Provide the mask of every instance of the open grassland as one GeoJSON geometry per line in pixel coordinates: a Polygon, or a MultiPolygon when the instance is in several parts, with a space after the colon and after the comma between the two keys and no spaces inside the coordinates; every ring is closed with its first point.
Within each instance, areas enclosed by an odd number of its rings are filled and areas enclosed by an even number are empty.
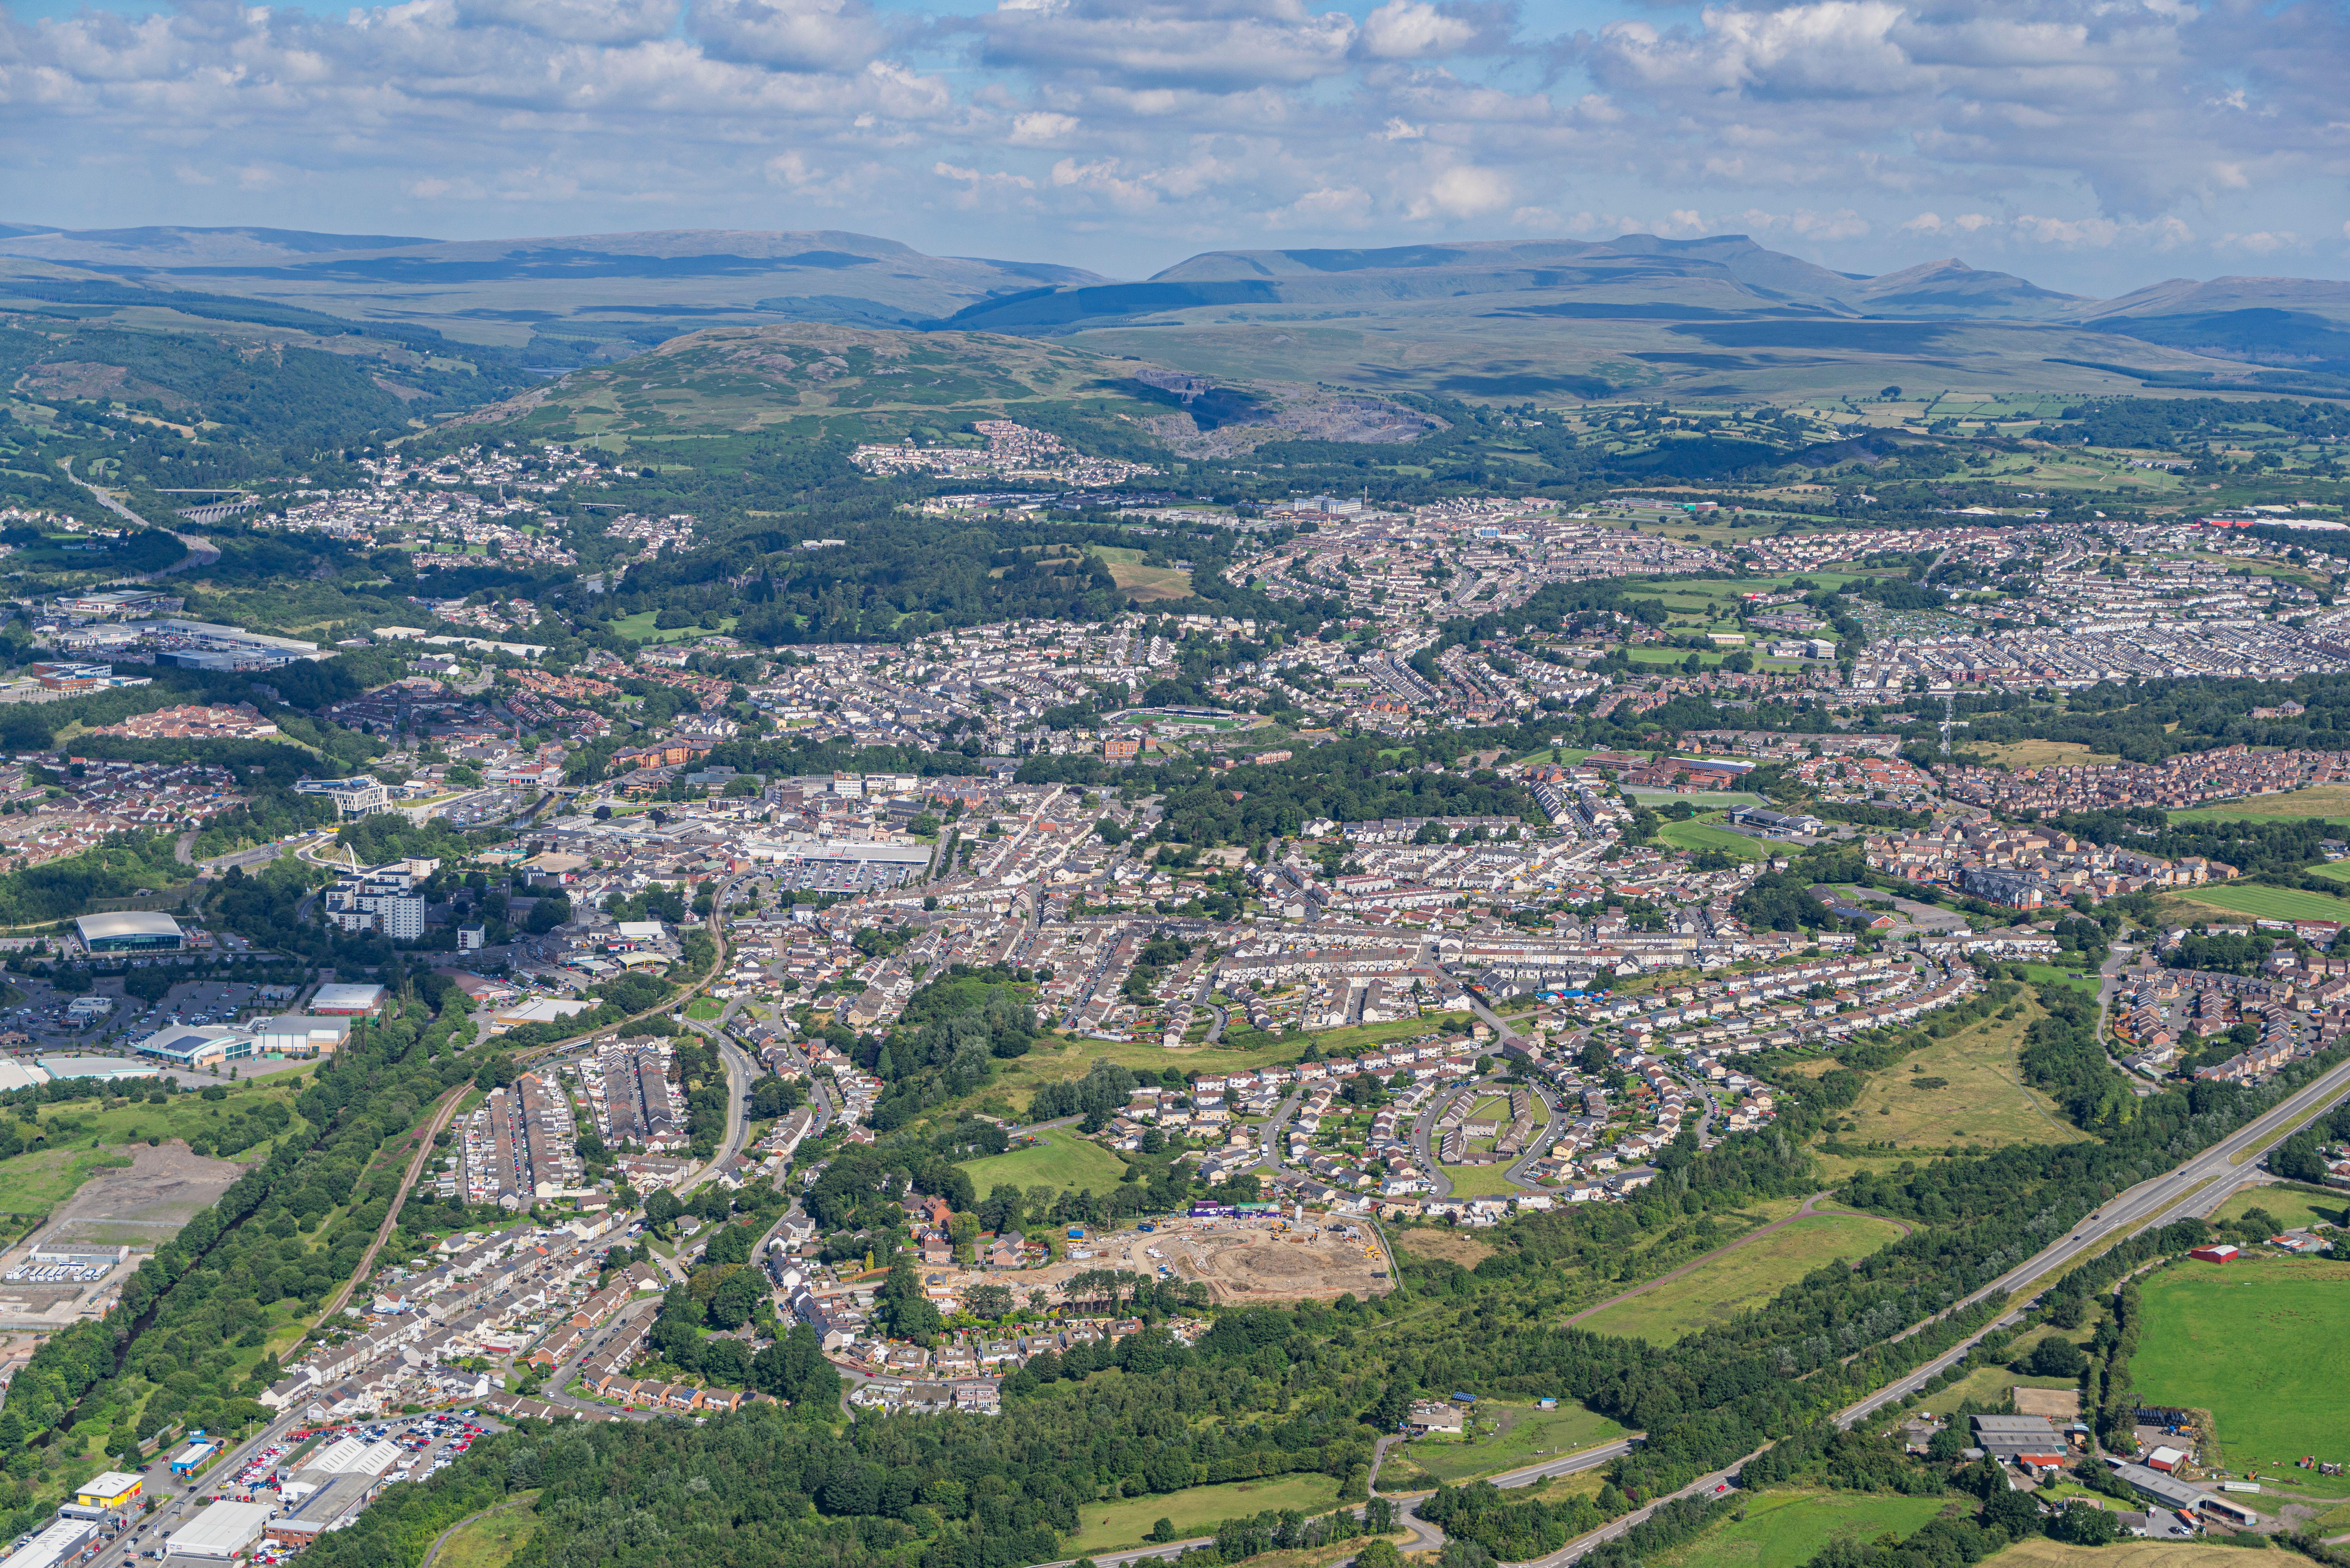
{"type": "Polygon", "coordinates": [[[2013,1020],[1987,1020],[1935,1043],[1875,1076],[1847,1115],[1858,1125],[1860,1139],[1932,1148],[1970,1141],[1989,1145],[2076,1141],[2083,1136],[2057,1115],[2051,1100],[2021,1083],[2016,1059],[2028,1029],[2043,1010],[2026,1001],[2013,1020]]]}
{"type": "Polygon", "coordinates": [[[972,1162],[962,1168],[978,1193],[990,1192],[997,1184],[1009,1183],[1024,1189],[1041,1185],[1071,1191],[1090,1190],[1104,1194],[1118,1185],[1125,1171],[1124,1161],[1066,1128],[1055,1128],[1039,1135],[1045,1140],[1042,1147],[1018,1150],[972,1162]]]}
{"type": "Polygon", "coordinates": [[[2118,762],[2118,755],[2095,753],[2091,747],[2082,743],[2028,739],[2002,744],[1969,748],[1998,764],[2014,770],[2053,765],[2087,765],[2118,762]]]}
{"type": "Polygon", "coordinates": [[[1753,838],[1721,827],[1722,813],[1711,813],[1682,822],[1667,823],[1657,831],[1659,839],[1693,853],[1714,848],[1741,860],[1761,860],[1765,851],[1753,838]]]}
{"type": "Polygon", "coordinates": [[[100,1169],[126,1168],[133,1162],[127,1156],[85,1147],[45,1149],[21,1154],[0,1162],[0,1213],[14,1215],[47,1214],[78,1189],[100,1169]]]}
{"type": "Polygon", "coordinates": [[[539,1523],[533,1508],[537,1493],[525,1493],[456,1527],[447,1538],[434,1560],[436,1568],[503,1568],[528,1541],[539,1523]]]}
{"type": "Polygon", "coordinates": [[[1222,1521],[1269,1511],[1294,1510],[1309,1514],[1326,1511],[1336,1503],[1338,1481],[1320,1473],[1295,1473],[1284,1476],[1191,1488],[1170,1493],[1084,1504],[1079,1509],[1079,1528],[1070,1544],[1081,1556],[1148,1544],[1156,1520],[1170,1519],[1176,1539],[1211,1533],[1222,1521]]]}
{"type": "Polygon", "coordinates": [[[1101,559],[1108,568],[1116,587],[1133,598],[1146,602],[1190,597],[1191,591],[1191,573],[1175,568],[1143,565],[1145,552],[1134,547],[1089,545],[1087,552],[1101,559]]]}
{"type": "Polygon", "coordinates": [[[1580,1320],[1576,1327],[1667,1345],[1697,1330],[1724,1324],[1767,1301],[1815,1268],[1861,1258],[1900,1237],[1901,1228],[1887,1220],[1838,1214],[1814,1214],[1791,1220],[1779,1229],[1716,1252],[1681,1276],[1580,1320]]]}
{"type": "Polygon", "coordinates": [[[2260,1469],[2311,1453],[2328,1461],[2350,1460],[2350,1420],[2345,1420],[2342,1390],[2350,1378],[2350,1263],[2296,1259],[2242,1262],[2233,1265],[2177,1264],[2147,1278],[2141,1283],[2146,1319],[2132,1367],[2135,1385],[2146,1402],[2211,1410],[2228,1469],[2260,1469]]]}
{"type": "MultiPolygon", "coordinates": [[[[1568,1400],[1548,1412],[1534,1407],[1482,1401],[1473,1407],[1473,1419],[1479,1429],[1474,1441],[1420,1440],[1391,1452],[1389,1462],[1404,1456],[1436,1481],[1453,1483],[1500,1473],[1611,1440],[1623,1432],[1619,1424],[1568,1400]]],[[[1395,1490],[1383,1469],[1382,1479],[1386,1490],[1395,1490]]]]}
{"type": "Polygon", "coordinates": [[[2308,890],[2245,884],[2223,884],[2194,888],[2177,895],[2185,901],[2230,914],[2280,919],[2350,920],[2350,900],[2308,890]]]}
{"type": "Polygon", "coordinates": [[[2350,784],[2322,784],[2291,792],[2173,811],[2168,815],[2172,823],[2277,820],[2285,819],[2318,819],[2350,823],[2350,784]]]}
{"type": "Polygon", "coordinates": [[[1903,1497],[1882,1494],[1794,1490],[1762,1492],[1745,1503],[1743,1518],[1713,1526],[1688,1543],[1647,1560],[1656,1568],[1799,1568],[1833,1542],[1845,1538],[1863,1546],[1887,1532],[1906,1537],[1934,1518],[1947,1504],[1945,1499],[1903,1497]]]}
{"type": "Polygon", "coordinates": [[[2350,1193],[2282,1183],[2247,1187],[2226,1199],[2211,1218],[2221,1221],[2240,1220],[2254,1207],[2263,1210],[2283,1229],[2297,1229],[2321,1222],[2350,1228],[2350,1193]]]}

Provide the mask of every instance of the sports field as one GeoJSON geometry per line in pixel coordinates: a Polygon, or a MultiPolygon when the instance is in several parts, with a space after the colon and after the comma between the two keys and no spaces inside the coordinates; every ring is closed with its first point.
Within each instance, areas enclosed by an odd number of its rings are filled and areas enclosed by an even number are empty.
{"type": "Polygon", "coordinates": [[[1679,791],[1635,787],[1623,790],[1636,804],[1653,807],[1679,801],[1688,801],[1706,810],[1726,810],[1732,807],[1768,805],[1762,796],[1749,792],[1729,791],[1679,791]]]}
{"type": "Polygon", "coordinates": [[[1846,1113],[1859,1131],[1845,1136],[1872,1142],[1889,1141],[1906,1147],[1940,1148],[1953,1143],[2010,1144],[2076,1141],[2083,1136],[2057,1114],[2050,1098],[2022,1084],[2015,1063],[2027,1030],[2043,1012],[2028,1000],[2013,1020],[1991,1019],[1962,1030],[1874,1075],[1861,1096],[1846,1113]]]}
{"type": "Polygon", "coordinates": [[[2262,1469],[2311,1453],[2326,1461],[2350,1461],[2350,1421],[2345,1421],[2341,1390],[2350,1379],[2350,1262],[2264,1259],[2225,1265],[2178,1263],[2148,1277],[2141,1283],[2146,1322],[2132,1366],[2133,1382],[2145,1401],[2211,1410],[2224,1457],[2217,1462],[2233,1469],[2262,1469]]]}
{"type": "Polygon", "coordinates": [[[2308,890],[2245,884],[2224,884],[2193,888],[2175,895],[2187,901],[2230,913],[2277,919],[2350,920],[2350,900],[2308,890]]]}
{"type": "Polygon", "coordinates": [[[1580,1320],[1575,1326],[1603,1334],[1640,1338],[1659,1345],[1673,1343],[1690,1333],[1723,1324],[1767,1301],[1815,1268],[1860,1258],[1900,1237],[1900,1227],[1881,1219],[1816,1213],[1794,1220],[1775,1231],[1720,1251],[1683,1275],[1580,1320]]]}
{"type": "Polygon", "coordinates": [[[1009,1183],[1024,1190],[1034,1186],[1047,1186],[1071,1191],[1087,1190],[1104,1194],[1118,1185],[1125,1172],[1125,1163],[1097,1145],[1082,1138],[1072,1128],[1059,1127],[1039,1135],[1045,1141],[1042,1147],[1018,1150],[974,1161],[962,1168],[978,1194],[989,1193],[997,1184],[1009,1183]]]}
{"type": "Polygon", "coordinates": [[[1745,1518],[1714,1526],[1684,1545],[1646,1559],[1651,1568],[1800,1568],[1833,1542],[1844,1538],[1864,1545],[1888,1532],[1899,1538],[1914,1532],[1939,1513],[1947,1499],[1790,1489],[1762,1492],[1745,1502],[1745,1518]]]}
{"type": "MultiPolygon", "coordinates": [[[[1435,1480],[1454,1483],[1505,1471],[1611,1440],[1622,1432],[1620,1425],[1575,1403],[1563,1400],[1558,1408],[1545,1412],[1534,1407],[1480,1401],[1472,1409],[1480,1435],[1471,1443],[1450,1439],[1424,1439],[1390,1451],[1389,1465],[1399,1457],[1407,1458],[1435,1480]]],[[[1382,1487],[1397,1490],[1382,1469],[1382,1487]]]]}
{"type": "Polygon", "coordinates": [[[1087,1503],[1079,1507],[1079,1529],[1069,1543],[1076,1554],[1083,1555],[1148,1544],[1156,1520],[1170,1519],[1177,1540],[1211,1532],[1223,1521],[1269,1511],[1295,1510],[1308,1515],[1330,1511],[1336,1501],[1338,1480],[1320,1473],[1295,1473],[1280,1477],[1191,1488],[1159,1496],[1145,1495],[1111,1501],[1087,1503]]]}
{"type": "Polygon", "coordinates": [[[1667,823],[1658,830],[1657,837],[1664,842],[1692,852],[1715,849],[1740,859],[1761,860],[1765,851],[1752,837],[1721,827],[1723,814],[1712,813],[1682,822],[1667,823]]]}

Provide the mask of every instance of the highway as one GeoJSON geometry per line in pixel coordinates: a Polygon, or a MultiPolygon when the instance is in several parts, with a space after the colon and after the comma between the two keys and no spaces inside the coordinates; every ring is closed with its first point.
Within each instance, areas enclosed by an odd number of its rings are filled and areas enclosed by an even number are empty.
{"type": "MultiPolygon", "coordinates": [[[[2350,1092],[2350,1063],[2345,1061],[2261,1116],[2168,1172],[2131,1188],[2106,1203],[2090,1220],[2022,1263],[1952,1305],[1942,1316],[1980,1301],[1996,1292],[2017,1293],[2129,1237],[2190,1210],[2206,1183],[2235,1184],[2227,1178],[2243,1175],[2257,1158],[2350,1092]]],[[[1848,1428],[1916,1388],[1962,1356],[1992,1324],[1964,1342],[1838,1414],[1837,1424],[1848,1428]]],[[[2020,1310],[1999,1320],[2002,1324],[2020,1316],[2020,1310]]]]}

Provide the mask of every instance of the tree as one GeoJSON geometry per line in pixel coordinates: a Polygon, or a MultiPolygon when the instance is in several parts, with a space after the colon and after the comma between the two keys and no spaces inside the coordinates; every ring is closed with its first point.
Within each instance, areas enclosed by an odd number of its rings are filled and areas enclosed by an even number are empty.
{"type": "Polygon", "coordinates": [[[964,1294],[965,1304],[974,1316],[991,1320],[1003,1318],[1012,1311],[1014,1293],[1009,1287],[993,1284],[983,1284],[970,1288],[964,1294]]]}
{"type": "Polygon", "coordinates": [[[2087,1357],[2078,1345],[2060,1335],[2052,1335],[2042,1340],[2031,1355],[2028,1364],[2030,1375],[2047,1377],[2077,1377],[2087,1366],[2087,1357]]]}
{"type": "Polygon", "coordinates": [[[2051,1537],[2061,1542],[2082,1546],[2099,1546],[2114,1543],[2120,1536],[2119,1525],[2113,1514],[2101,1507],[2086,1502],[2064,1508],[2047,1522],[2046,1531],[2051,1537]]]}
{"type": "Polygon", "coordinates": [[[676,1220],[684,1211],[684,1207],[672,1192],[664,1188],[655,1190],[646,1200],[646,1212],[649,1224],[657,1230],[663,1230],[676,1220]]]}

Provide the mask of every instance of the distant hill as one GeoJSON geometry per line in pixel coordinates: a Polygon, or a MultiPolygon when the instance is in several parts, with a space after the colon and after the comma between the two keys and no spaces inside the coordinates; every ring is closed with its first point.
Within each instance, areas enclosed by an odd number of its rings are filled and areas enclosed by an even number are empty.
{"type": "MultiPolygon", "coordinates": [[[[83,231],[0,223],[0,306],[141,331],[215,331],[214,322],[321,337],[358,326],[370,337],[430,352],[436,344],[542,373],[626,358],[689,333],[803,323],[867,330],[1059,339],[1090,356],[1133,359],[1262,394],[1292,412],[1313,398],[1412,390],[1481,400],[1658,395],[1779,400],[1874,391],[1885,384],[2083,391],[2168,388],[2350,395],[2350,284],[2285,278],[2173,279],[2101,302],[1950,258],[1872,277],[1835,272],[1738,235],[1529,240],[1202,252],[1142,280],[1120,281],[1055,263],[927,254],[898,242],[847,231],[688,230],[474,241],[240,227],[146,227],[83,231]]],[[[1192,435],[1222,428],[1195,398],[1185,403],[1192,435]]],[[[1305,424],[1349,429],[1365,419],[1325,408],[1305,424]]],[[[1376,410],[1365,429],[1395,425],[1376,410]]]]}
{"type": "Polygon", "coordinates": [[[700,327],[723,321],[814,320],[889,327],[915,327],[1001,295],[1106,281],[1085,270],[1049,263],[930,256],[897,242],[844,231],[664,231],[517,240],[452,241],[404,236],[327,234],[257,228],[10,232],[0,226],[0,254],[42,265],[38,275],[58,281],[106,279],[165,294],[181,291],[255,298],[363,322],[432,327],[452,337],[514,348],[541,362],[561,364],[625,355],[700,327]]]}

